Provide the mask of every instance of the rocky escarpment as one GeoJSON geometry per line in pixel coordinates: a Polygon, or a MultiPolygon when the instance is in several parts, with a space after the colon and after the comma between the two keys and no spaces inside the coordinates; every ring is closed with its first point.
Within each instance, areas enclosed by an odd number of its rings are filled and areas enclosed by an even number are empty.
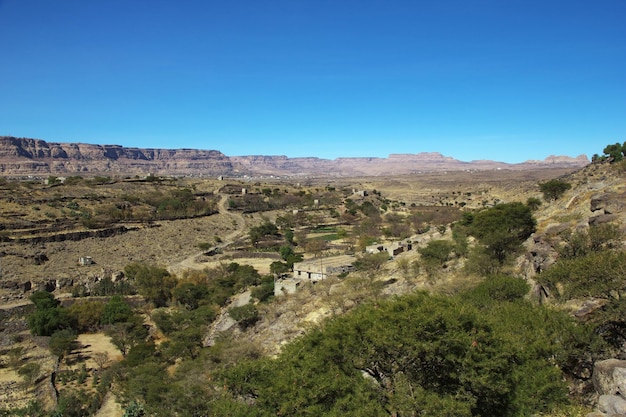
{"type": "Polygon", "coordinates": [[[10,137],[0,137],[0,173],[12,175],[62,174],[89,173],[96,175],[100,173],[149,174],[147,173],[178,175],[204,174],[227,174],[232,172],[232,164],[228,157],[218,151],[212,150],[178,149],[150,149],[128,148],[117,145],[97,145],[77,143],[54,143],[41,140],[10,137]]]}
{"type": "Polygon", "coordinates": [[[94,175],[111,174],[126,174],[145,175],[149,173],[160,175],[184,175],[207,176],[221,175],[280,176],[335,176],[340,177],[361,176],[397,175],[425,172],[470,170],[564,168],[578,168],[590,163],[584,154],[575,158],[564,156],[551,156],[542,161],[530,161],[518,164],[510,164],[486,160],[464,162],[435,152],[411,154],[392,154],[387,158],[370,157],[338,158],[333,160],[310,157],[290,158],[286,156],[267,156],[261,155],[239,156],[227,156],[216,150],[178,149],[152,149],[130,148],[114,145],[97,145],[78,143],[54,143],[41,140],[10,137],[0,137],[0,175],[56,175],[89,174],[94,175]]]}

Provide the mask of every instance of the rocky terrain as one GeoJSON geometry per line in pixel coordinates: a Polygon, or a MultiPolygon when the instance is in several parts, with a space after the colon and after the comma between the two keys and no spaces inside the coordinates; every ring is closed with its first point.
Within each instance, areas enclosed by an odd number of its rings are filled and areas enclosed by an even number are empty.
{"type": "MultiPolygon", "coordinates": [[[[34,380],[40,385],[48,387],[55,358],[29,335],[25,321],[16,316],[28,305],[27,296],[37,289],[50,291],[69,302],[71,286],[112,278],[117,279],[125,265],[132,262],[154,262],[181,276],[186,269],[233,261],[264,268],[277,258],[249,259],[234,257],[251,226],[299,211],[288,209],[248,213],[229,208],[230,198],[241,198],[244,187],[253,195],[270,198],[310,194],[323,195],[325,190],[350,194],[350,190],[367,190],[373,202],[377,197],[403,217],[419,207],[474,209],[542,197],[538,184],[556,177],[572,185],[557,201],[543,202],[534,214],[538,222],[536,231],[525,243],[525,253],[518,258],[511,272],[533,283],[539,271],[549,268],[559,257],[554,249],[570,231],[587,230],[590,225],[617,224],[626,233],[626,187],[622,171],[611,169],[609,164],[589,164],[563,157],[512,166],[485,161],[476,162],[499,170],[468,168],[467,164],[439,154],[392,155],[388,158],[344,158],[332,161],[319,159],[255,156],[230,158],[216,151],[130,149],[114,146],[48,143],[41,141],[2,138],[1,143],[18,143],[2,149],[1,154],[11,147],[11,157],[0,157],[0,166],[5,167],[5,160],[19,161],[17,171],[4,171],[6,176],[82,175],[86,176],[156,173],[199,175],[198,166],[214,175],[287,175],[297,169],[313,174],[320,165],[343,173],[335,178],[236,180],[184,178],[89,180],[66,184],[48,184],[43,181],[6,181],[0,185],[0,262],[2,309],[6,313],[0,346],[7,359],[20,335],[20,347],[45,365],[34,380]],[[173,197],[183,199],[189,196],[208,207],[207,214],[145,219],[173,197]],[[200,249],[208,243],[229,253],[216,256],[200,249]],[[94,263],[82,266],[76,261],[87,255],[94,263]],[[396,166],[408,170],[402,175],[388,174],[396,166]],[[416,166],[428,166],[430,173],[416,173],[416,166]],[[100,223],[101,227],[89,228],[87,220],[100,223]],[[45,171],[58,166],[68,171],[45,171]],[[358,177],[340,177],[349,173],[359,173],[358,177]],[[123,216],[133,214],[133,222],[123,216]],[[532,165],[542,169],[524,169],[532,165]]],[[[262,319],[244,331],[232,322],[224,336],[247,355],[278,354],[283,346],[324,319],[351,310],[368,296],[373,281],[358,276],[344,281],[330,279],[312,286],[307,284],[298,293],[258,306],[262,319]]],[[[588,399],[584,411],[567,415],[584,416],[594,407],[598,410],[588,416],[626,415],[624,392],[626,362],[617,354],[612,358],[580,370],[578,385],[571,384],[571,393],[588,399]]],[[[465,275],[462,259],[450,261],[435,282],[406,268],[421,259],[417,250],[398,255],[378,272],[383,296],[401,295],[420,289],[451,295],[477,278],[465,275]]],[[[17,384],[22,378],[6,366],[1,386],[8,398],[0,398],[9,404],[19,397],[21,405],[29,401],[17,384]]],[[[600,299],[579,299],[562,306],[580,319],[604,304],[600,299]]],[[[452,231],[434,227],[418,238],[422,245],[433,239],[452,239],[452,231]]],[[[312,222],[324,223],[332,220],[330,207],[321,199],[323,213],[307,212],[312,222]]],[[[554,300],[536,285],[532,295],[550,304],[554,300]]],[[[251,298],[247,291],[233,297],[231,307],[251,298]]],[[[99,416],[122,416],[120,407],[107,414],[104,405],[99,416]]],[[[339,202],[332,209],[344,210],[339,202]]],[[[224,308],[220,317],[228,317],[224,308]]]]}
{"type": "Polygon", "coordinates": [[[8,176],[43,175],[146,175],[150,173],[162,175],[217,176],[221,175],[238,176],[312,176],[335,177],[397,175],[426,172],[508,169],[523,170],[549,168],[574,168],[586,165],[590,162],[584,154],[577,157],[550,156],[542,161],[527,161],[523,163],[513,164],[484,160],[465,162],[437,153],[393,154],[386,158],[363,157],[355,158],[338,158],[333,160],[316,158],[290,158],[286,156],[227,156],[216,150],[174,149],[149,149],[129,148],[116,145],[95,145],[80,143],[55,143],[37,139],[5,137],[0,137],[0,174],[8,176]]]}

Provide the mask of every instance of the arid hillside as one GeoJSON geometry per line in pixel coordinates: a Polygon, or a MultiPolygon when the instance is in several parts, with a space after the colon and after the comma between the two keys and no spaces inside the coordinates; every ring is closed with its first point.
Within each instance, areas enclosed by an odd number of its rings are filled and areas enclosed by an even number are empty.
{"type": "MultiPolygon", "coordinates": [[[[517,375],[515,384],[505,378],[498,383],[515,391],[524,405],[510,404],[492,387],[465,386],[452,376],[439,382],[470,396],[483,389],[522,416],[526,406],[550,416],[584,416],[601,403],[593,375],[608,360],[617,360],[624,355],[620,300],[625,286],[617,274],[609,289],[600,281],[590,293],[563,278],[577,275],[555,273],[579,261],[578,271],[605,255],[604,277],[621,267],[626,219],[624,171],[621,167],[604,161],[580,169],[496,170],[334,178],[278,179],[206,179],[157,176],[123,178],[107,176],[4,180],[0,183],[0,265],[3,326],[0,330],[0,407],[38,416],[34,408],[76,411],[80,415],[119,416],[136,408],[162,414],[164,394],[177,413],[199,412],[242,416],[256,407],[274,411],[272,389],[285,399],[292,366],[309,369],[304,382],[324,391],[325,364],[349,386],[359,386],[365,373],[381,399],[349,405],[401,409],[414,397],[396,393],[407,378],[430,393],[414,407],[452,407],[451,403],[439,403],[437,390],[418,378],[431,367],[411,360],[411,355],[432,355],[428,344],[419,345],[392,330],[412,319],[416,329],[436,311],[447,330],[423,333],[419,340],[441,333],[445,338],[431,340],[445,358],[459,353],[444,351],[450,340],[467,340],[458,346],[466,372],[487,372],[494,380],[511,373],[517,375]],[[336,335],[327,340],[324,332],[338,327],[350,330],[342,338],[349,351],[332,353],[336,335]],[[352,259],[352,264],[311,280],[336,259],[352,259]],[[364,326],[359,320],[372,320],[366,342],[350,339],[364,326]],[[398,302],[412,304],[416,315],[395,317],[398,302]],[[47,319],[54,312],[69,321],[57,328],[43,326],[47,319]],[[386,343],[375,335],[387,332],[392,343],[388,356],[376,356],[386,343]],[[394,360],[415,367],[415,375],[398,372],[394,360]],[[493,372],[494,357],[507,363],[507,372],[493,372]],[[539,400],[531,391],[539,385],[550,395],[539,400]],[[453,318],[450,311],[470,311],[470,316],[453,318]],[[455,328],[461,319],[474,323],[468,328],[455,328]],[[62,341],[80,334],[64,351],[62,341]],[[550,370],[530,381],[537,368],[550,370]],[[331,368],[347,361],[356,361],[348,368],[331,368]],[[548,184],[556,184],[558,193],[550,195],[548,184]],[[268,376],[249,369],[270,369],[268,376]],[[377,349],[359,351],[370,344],[377,349]],[[86,380],[91,389],[81,390],[86,380]],[[300,271],[310,278],[297,278],[300,271]]],[[[333,389],[338,403],[350,398],[333,389]]],[[[444,367],[431,376],[446,375],[450,370],[444,367]]],[[[315,409],[316,397],[302,403],[315,409]]],[[[478,408],[471,415],[484,415],[478,408]]]]}

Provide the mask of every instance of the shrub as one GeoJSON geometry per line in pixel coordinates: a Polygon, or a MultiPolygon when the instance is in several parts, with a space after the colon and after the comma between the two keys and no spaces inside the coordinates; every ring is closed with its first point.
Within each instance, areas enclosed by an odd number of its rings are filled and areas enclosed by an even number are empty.
{"type": "Polygon", "coordinates": [[[557,179],[553,179],[538,185],[546,201],[556,200],[562,196],[565,192],[571,188],[571,184],[557,179]]]}
{"type": "Polygon", "coordinates": [[[239,363],[225,370],[222,376],[234,398],[255,398],[254,406],[235,415],[338,415],[378,416],[393,415],[480,416],[524,416],[549,411],[550,407],[567,402],[567,389],[557,364],[565,358],[573,327],[566,315],[555,315],[547,309],[535,310],[530,304],[522,302],[503,303],[496,301],[497,313],[478,309],[460,297],[438,297],[420,293],[357,308],[348,314],[331,320],[284,347],[278,358],[239,363]]]}
{"type": "Polygon", "coordinates": [[[580,297],[596,297],[611,298],[614,292],[623,293],[626,289],[626,279],[624,275],[626,268],[626,251],[602,251],[600,252],[593,252],[583,256],[570,259],[563,259],[558,262],[538,276],[538,282],[548,287],[562,299],[568,299],[580,297]]]}
{"type": "Polygon", "coordinates": [[[446,240],[431,240],[425,247],[417,249],[425,261],[434,261],[442,265],[448,260],[449,260],[454,248],[454,243],[450,241],[446,240]]]}
{"type": "Polygon", "coordinates": [[[529,197],[527,200],[526,204],[532,211],[536,211],[541,205],[542,204],[541,200],[535,197],[529,197]]]}
{"type": "Polygon", "coordinates": [[[36,362],[28,362],[17,370],[18,375],[23,377],[26,384],[31,385],[36,381],[39,376],[41,368],[40,364],[36,362]]]}
{"type": "Polygon", "coordinates": [[[233,307],[228,310],[230,317],[234,319],[238,324],[241,328],[245,329],[255,324],[259,319],[259,313],[256,307],[252,304],[245,304],[247,305],[233,307]]]}
{"type": "Polygon", "coordinates": [[[474,288],[466,293],[468,298],[472,300],[472,303],[481,306],[493,303],[493,302],[512,301],[521,299],[529,292],[530,287],[524,279],[502,275],[492,275],[487,277],[474,288]]]}

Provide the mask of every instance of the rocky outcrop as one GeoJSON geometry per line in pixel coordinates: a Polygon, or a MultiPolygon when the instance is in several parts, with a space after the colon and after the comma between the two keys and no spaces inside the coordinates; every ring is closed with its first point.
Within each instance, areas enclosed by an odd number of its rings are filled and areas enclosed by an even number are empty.
{"type": "Polygon", "coordinates": [[[230,173],[232,169],[231,161],[221,152],[213,150],[173,149],[150,149],[128,148],[117,145],[97,145],[77,143],[51,143],[41,140],[10,137],[0,137],[0,173],[7,175],[36,175],[53,174],[58,175],[88,173],[98,175],[110,173],[129,174],[144,174],[152,173],[178,175],[230,173]]]}
{"type": "Polygon", "coordinates": [[[588,417],[595,417],[610,416],[615,417],[626,416],[626,360],[609,359],[608,360],[600,361],[595,364],[593,374],[593,381],[594,387],[599,397],[597,407],[598,410],[588,415],[588,417]]]}
{"type": "Polygon", "coordinates": [[[576,158],[551,156],[543,161],[530,161],[518,164],[510,164],[485,160],[465,162],[435,152],[411,154],[392,154],[387,158],[368,157],[325,159],[311,157],[291,158],[284,156],[251,155],[247,156],[227,156],[216,150],[178,149],[153,149],[129,148],[117,145],[98,145],[79,143],[55,143],[37,139],[6,137],[0,137],[0,175],[71,175],[82,174],[101,175],[105,174],[144,175],[151,173],[161,175],[184,175],[207,176],[221,175],[280,176],[363,176],[396,175],[424,172],[469,170],[526,169],[565,167],[577,168],[590,163],[584,155],[576,158]]]}
{"type": "Polygon", "coordinates": [[[622,213],[626,210],[626,192],[616,193],[618,192],[606,192],[604,193],[595,195],[591,198],[590,209],[593,213],[604,214],[609,214],[607,215],[622,213]]]}

